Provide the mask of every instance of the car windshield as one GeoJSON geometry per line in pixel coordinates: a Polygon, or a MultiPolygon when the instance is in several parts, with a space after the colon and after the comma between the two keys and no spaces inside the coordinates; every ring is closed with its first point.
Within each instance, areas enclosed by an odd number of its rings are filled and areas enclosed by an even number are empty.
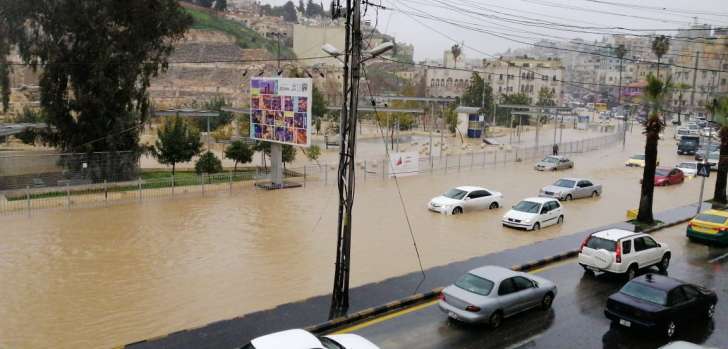
{"type": "Polygon", "coordinates": [[[591,237],[588,241],[586,246],[592,249],[598,250],[603,249],[612,252],[616,251],[616,242],[611,240],[606,239],[597,237],[591,237]]]}
{"type": "Polygon", "coordinates": [[[461,199],[467,194],[467,192],[459,189],[455,188],[451,189],[443,195],[443,196],[448,198],[460,200],[461,199]]]}
{"type": "Polygon", "coordinates": [[[695,169],[697,168],[697,164],[695,163],[682,163],[677,167],[680,168],[691,169],[695,169]]]}
{"type": "Polygon", "coordinates": [[[656,169],[655,174],[657,176],[667,176],[669,174],[670,170],[666,169],[656,169]]]}
{"type": "Polygon", "coordinates": [[[698,140],[694,139],[687,139],[683,138],[681,141],[682,144],[685,145],[694,145],[698,143],[698,140]]]}
{"type": "Polygon", "coordinates": [[[561,179],[554,183],[554,186],[568,188],[573,188],[575,184],[575,181],[571,180],[561,179]]]}
{"type": "Polygon", "coordinates": [[[559,161],[559,159],[554,157],[547,157],[543,159],[542,162],[553,163],[558,163],[559,161]]]}
{"type": "Polygon", "coordinates": [[[667,295],[666,291],[651,287],[647,285],[637,282],[633,281],[626,284],[620,291],[622,293],[633,297],[642,300],[656,304],[661,305],[666,305],[667,295]]]}
{"type": "Polygon", "coordinates": [[[485,296],[489,295],[494,285],[493,282],[484,278],[476,276],[469,273],[462,276],[455,284],[455,286],[467,291],[480,295],[485,296]]]}
{"type": "Polygon", "coordinates": [[[521,201],[513,207],[514,210],[522,212],[531,213],[537,213],[539,212],[540,204],[535,202],[525,201],[521,201]]]}
{"type": "Polygon", "coordinates": [[[711,214],[706,214],[704,213],[699,215],[694,219],[698,220],[712,223],[721,224],[725,224],[727,219],[727,217],[720,216],[711,214]]]}
{"type": "Polygon", "coordinates": [[[643,155],[635,155],[631,157],[631,159],[636,160],[644,160],[645,158],[645,156],[643,155]]]}

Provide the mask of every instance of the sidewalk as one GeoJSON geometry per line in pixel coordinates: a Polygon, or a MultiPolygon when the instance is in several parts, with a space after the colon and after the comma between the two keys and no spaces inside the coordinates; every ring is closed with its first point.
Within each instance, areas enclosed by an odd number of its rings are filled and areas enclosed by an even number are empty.
{"type": "MultiPolygon", "coordinates": [[[[503,251],[431,268],[425,271],[426,277],[419,289],[415,289],[422,279],[422,274],[418,272],[411,273],[358,287],[350,290],[350,306],[349,313],[376,306],[420,292],[425,292],[437,287],[442,287],[450,284],[460,275],[474,268],[485,265],[499,265],[507,267],[562,253],[566,251],[576,249],[584,238],[593,232],[612,228],[635,230],[634,225],[626,222],[619,222],[603,226],[513,249],[503,251]]],[[[253,338],[269,333],[292,328],[301,328],[326,321],[329,307],[330,295],[321,295],[300,302],[284,304],[273,309],[251,313],[232,319],[215,322],[200,328],[179,331],[166,336],[130,344],[125,348],[234,348],[243,346],[253,338]]],[[[692,218],[696,214],[697,204],[691,204],[656,213],[655,219],[661,221],[664,226],[670,226],[692,218]]],[[[704,203],[702,209],[710,208],[710,204],[704,203]]]]}

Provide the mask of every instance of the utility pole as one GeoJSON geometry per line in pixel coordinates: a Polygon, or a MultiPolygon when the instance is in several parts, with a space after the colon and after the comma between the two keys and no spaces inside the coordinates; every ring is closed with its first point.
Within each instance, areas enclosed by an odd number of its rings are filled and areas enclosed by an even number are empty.
{"type": "Polygon", "coordinates": [[[362,49],[361,16],[360,10],[361,0],[346,0],[346,33],[344,55],[344,81],[343,85],[344,95],[344,101],[341,118],[341,136],[338,183],[339,197],[339,203],[337,233],[337,252],[334,283],[330,310],[329,319],[339,317],[347,313],[349,305],[350,254],[351,246],[352,213],[354,196],[355,172],[355,148],[359,84],[360,80],[361,58],[362,49]]]}
{"type": "Polygon", "coordinates": [[[694,71],[692,87],[690,99],[690,104],[691,108],[695,108],[694,102],[695,96],[695,92],[697,89],[696,82],[697,84],[697,79],[698,69],[699,63],[700,51],[696,51],[694,71]]]}

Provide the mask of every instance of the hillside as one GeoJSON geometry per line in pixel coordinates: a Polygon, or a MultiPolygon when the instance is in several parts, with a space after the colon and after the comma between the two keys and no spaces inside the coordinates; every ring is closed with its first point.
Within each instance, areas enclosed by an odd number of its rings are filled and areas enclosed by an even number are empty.
{"type": "MultiPolygon", "coordinates": [[[[184,9],[193,17],[194,21],[192,29],[212,31],[218,31],[229,35],[235,38],[236,43],[239,47],[244,49],[257,48],[264,48],[275,56],[277,49],[277,45],[275,41],[267,39],[256,32],[236,22],[217,15],[212,11],[187,5],[184,5],[184,9]]],[[[281,47],[281,56],[293,58],[294,54],[291,50],[285,47],[281,47]]]]}

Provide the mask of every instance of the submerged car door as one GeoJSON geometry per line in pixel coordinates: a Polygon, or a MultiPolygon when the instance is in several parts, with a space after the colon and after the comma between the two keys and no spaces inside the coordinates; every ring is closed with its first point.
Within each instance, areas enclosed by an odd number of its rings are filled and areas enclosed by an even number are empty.
{"type": "Polygon", "coordinates": [[[484,190],[478,190],[473,193],[476,195],[475,202],[476,200],[476,205],[478,209],[484,209],[488,208],[489,205],[491,200],[490,195],[490,193],[484,190]]]}
{"type": "Polygon", "coordinates": [[[478,204],[479,198],[478,191],[472,191],[463,198],[463,206],[466,211],[471,211],[477,209],[478,209],[478,204]]]}
{"type": "Polygon", "coordinates": [[[505,316],[509,316],[513,314],[518,312],[519,300],[516,287],[513,278],[503,279],[500,284],[498,290],[498,301],[503,312],[505,316]]]}
{"type": "Polygon", "coordinates": [[[574,198],[582,198],[586,196],[585,192],[589,189],[586,188],[587,182],[583,180],[582,180],[578,182],[576,186],[574,198]]]}
{"type": "Polygon", "coordinates": [[[695,298],[689,299],[684,292],[682,287],[677,287],[668,292],[668,305],[670,309],[669,319],[678,322],[684,321],[693,317],[690,311],[694,309],[695,298]]]}

